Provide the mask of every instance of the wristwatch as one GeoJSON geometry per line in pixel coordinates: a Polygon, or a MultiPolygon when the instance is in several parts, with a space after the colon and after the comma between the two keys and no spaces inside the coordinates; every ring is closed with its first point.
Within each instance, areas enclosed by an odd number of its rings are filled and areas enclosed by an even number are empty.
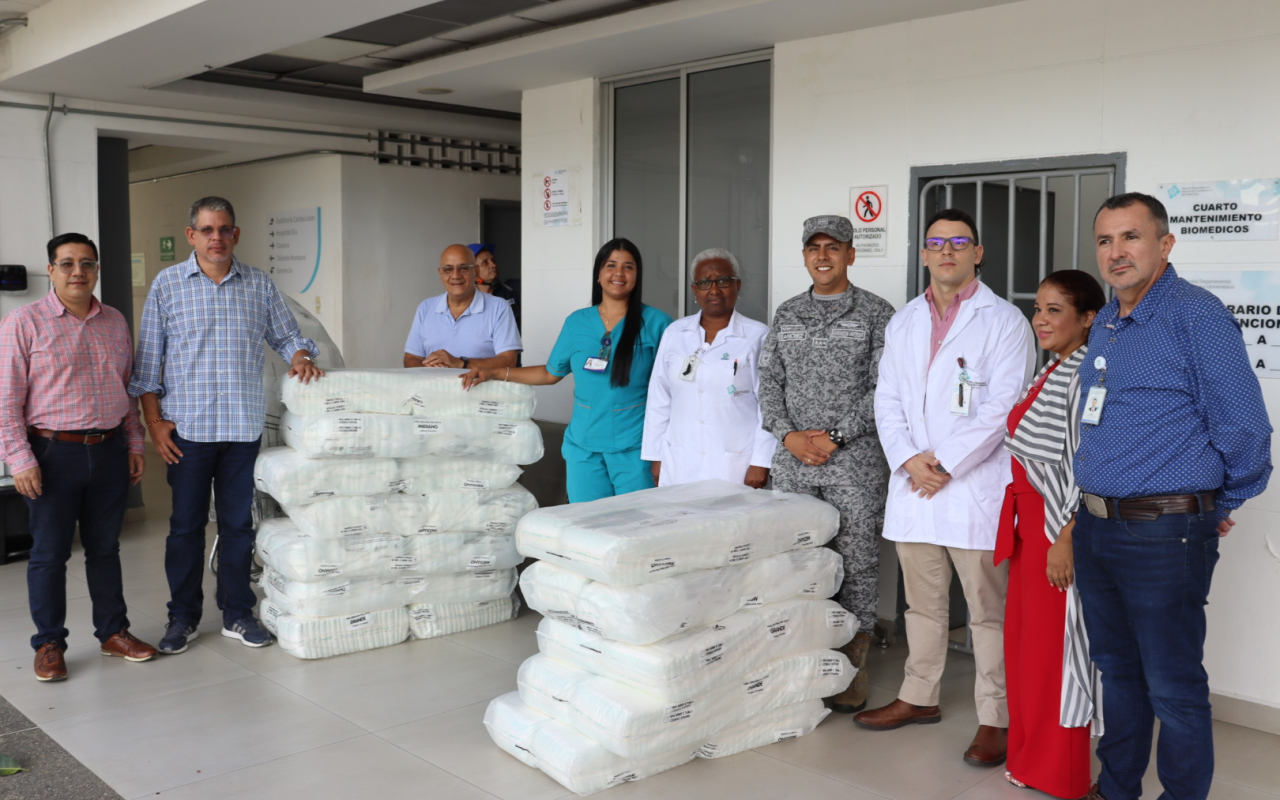
{"type": "Polygon", "coordinates": [[[847,444],[847,439],[842,431],[837,428],[832,428],[827,431],[827,434],[832,443],[841,448],[847,444]]]}
{"type": "Polygon", "coordinates": [[[939,463],[934,466],[936,472],[940,474],[945,474],[943,475],[949,474],[948,470],[939,463]]]}
{"type": "Polygon", "coordinates": [[[469,358],[465,357],[461,357],[462,367],[464,369],[469,369],[469,358]]]}

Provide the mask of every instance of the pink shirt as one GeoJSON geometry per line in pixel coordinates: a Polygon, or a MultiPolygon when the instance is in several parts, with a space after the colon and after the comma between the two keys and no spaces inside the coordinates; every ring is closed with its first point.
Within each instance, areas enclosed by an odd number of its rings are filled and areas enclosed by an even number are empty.
{"type": "Polygon", "coordinates": [[[132,344],[126,322],[120,312],[93,299],[87,317],[83,321],[66,309],[52,291],[46,297],[11,312],[0,323],[0,453],[14,474],[38,465],[25,433],[27,426],[59,431],[115,428],[123,423],[130,453],[144,453],[143,431],[136,402],[126,394],[133,362],[132,344]]]}
{"type": "Polygon", "coordinates": [[[925,295],[932,313],[931,317],[930,366],[957,316],[960,305],[962,301],[972,298],[979,288],[979,282],[976,277],[955,296],[944,314],[939,314],[933,300],[932,286],[926,287],[925,295]]]}

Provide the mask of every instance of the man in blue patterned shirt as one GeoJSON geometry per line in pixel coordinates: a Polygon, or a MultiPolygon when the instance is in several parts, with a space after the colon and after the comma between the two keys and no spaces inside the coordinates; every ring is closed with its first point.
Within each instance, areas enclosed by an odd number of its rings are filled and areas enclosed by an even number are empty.
{"type": "Polygon", "coordinates": [[[292,366],[288,374],[306,382],[323,376],[313,360],[319,354],[316,342],[304,337],[280,293],[268,275],[235,259],[233,251],[240,234],[230,202],[218,197],[206,197],[192,204],[186,236],[194,251],[186,261],[162,271],[152,284],[144,307],[129,395],[142,398],[143,418],[159,454],[168,465],[168,482],[173,492],[173,511],[166,545],[165,568],[170,588],[169,621],[158,650],[168,654],[182,653],[197,635],[203,607],[202,581],[211,484],[216,490],[219,557],[217,604],[223,615],[222,634],[255,648],[273,643],[252,612],[257,600],[249,582],[254,534],[251,515],[252,477],[265,417],[263,339],[292,366]]]}
{"type": "Polygon", "coordinates": [[[1179,277],[1167,260],[1174,243],[1164,206],[1155,197],[1131,192],[1108,199],[1094,219],[1098,271],[1116,293],[1092,325],[1087,360],[1080,366],[1082,430],[1073,470],[1084,496],[1074,520],[1075,571],[1093,658],[1102,673],[1105,732],[1096,749],[1102,770],[1089,798],[1136,800],[1149,759],[1155,717],[1161,719],[1157,770],[1168,800],[1204,800],[1214,772],[1208,679],[1202,663],[1210,579],[1218,557],[1218,540],[1232,529],[1231,512],[1265,489],[1270,473],[1270,423],[1235,317],[1213,295],[1179,277]]]}

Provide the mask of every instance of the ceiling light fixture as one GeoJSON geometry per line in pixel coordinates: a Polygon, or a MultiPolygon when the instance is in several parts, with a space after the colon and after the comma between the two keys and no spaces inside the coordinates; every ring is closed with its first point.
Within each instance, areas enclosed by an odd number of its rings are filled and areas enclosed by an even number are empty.
{"type": "Polygon", "coordinates": [[[454,90],[438,87],[424,87],[417,90],[418,93],[424,95],[443,95],[451,93],[454,90]]]}

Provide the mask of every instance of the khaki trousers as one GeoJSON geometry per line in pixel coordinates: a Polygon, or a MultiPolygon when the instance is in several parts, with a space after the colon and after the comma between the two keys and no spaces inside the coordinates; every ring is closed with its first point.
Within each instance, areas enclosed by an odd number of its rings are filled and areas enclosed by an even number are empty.
{"type": "Polygon", "coordinates": [[[905,615],[908,650],[904,680],[898,696],[903,701],[921,706],[936,706],[939,701],[939,683],[945,667],[949,630],[949,592],[952,564],[959,577],[969,609],[976,672],[975,697],[979,724],[1000,727],[1008,727],[1003,648],[1003,625],[1007,579],[1007,562],[999,567],[993,565],[993,551],[956,548],[926,543],[899,543],[897,550],[904,577],[905,594],[908,607],[905,615]]]}

